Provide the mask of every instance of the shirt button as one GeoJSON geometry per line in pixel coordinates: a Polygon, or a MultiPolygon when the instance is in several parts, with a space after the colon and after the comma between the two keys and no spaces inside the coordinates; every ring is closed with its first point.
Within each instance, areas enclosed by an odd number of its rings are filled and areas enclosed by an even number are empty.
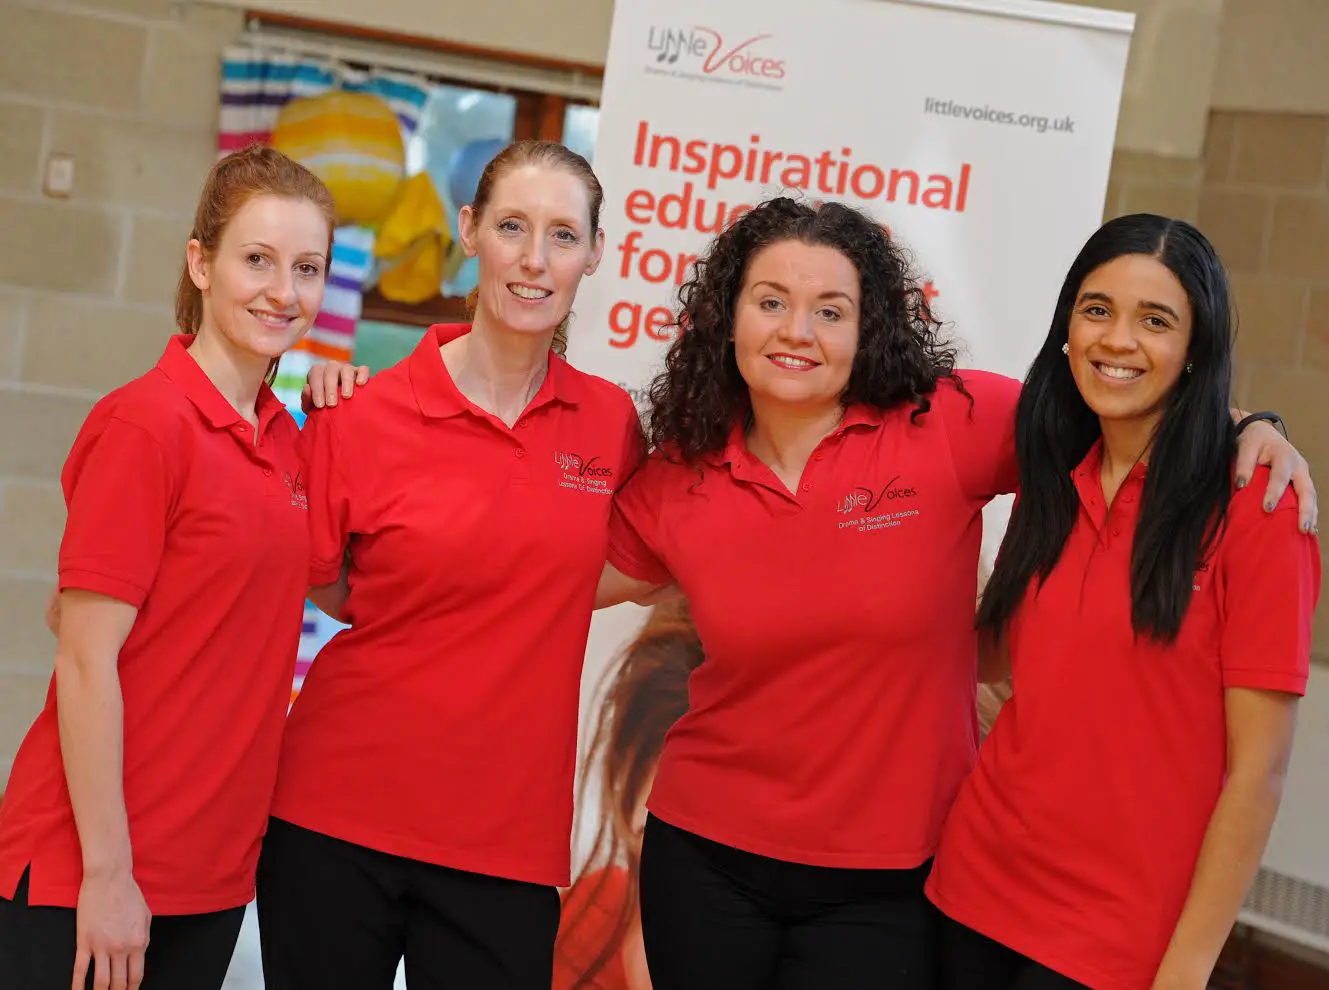
{"type": "Polygon", "coordinates": [[[273,473],[271,469],[266,468],[262,471],[265,477],[270,477],[273,473]]]}
{"type": "Polygon", "coordinates": [[[802,486],[802,490],[805,492],[809,492],[812,486],[808,483],[804,483],[802,486]]]}
{"type": "Polygon", "coordinates": [[[816,461],[820,461],[824,460],[824,453],[817,453],[814,458],[816,461]]]}
{"type": "Polygon", "coordinates": [[[524,457],[526,452],[523,448],[517,448],[514,453],[516,457],[520,458],[524,457]]]}
{"type": "Polygon", "coordinates": [[[526,429],[529,425],[529,420],[523,420],[518,423],[519,428],[526,429]]]}
{"type": "Polygon", "coordinates": [[[1121,531],[1119,527],[1113,527],[1112,532],[1113,536],[1121,536],[1121,531]]]}

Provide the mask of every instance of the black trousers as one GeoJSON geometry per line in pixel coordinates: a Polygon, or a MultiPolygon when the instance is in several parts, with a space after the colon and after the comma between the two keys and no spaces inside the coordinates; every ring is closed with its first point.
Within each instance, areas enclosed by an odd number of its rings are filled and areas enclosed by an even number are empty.
{"type": "Polygon", "coordinates": [[[646,952],[653,990],[932,990],[936,979],[936,913],[922,892],[931,862],[912,870],[837,869],[784,862],[728,847],[682,830],[650,816],[644,833],[640,880],[641,912],[646,952]]]}
{"type": "Polygon", "coordinates": [[[939,921],[941,954],[942,990],[1088,990],[1082,984],[1063,976],[996,941],[942,914],[939,921]]]}
{"type": "MultiPolygon", "coordinates": [[[[141,990],[220,990],[227,974],[242,925],[245,909],[241,907],[217,913],[152,917],[141,990]]],[[[75,909],[28,905],[29,876],[25,872],[12,902],[0,897],[0,987],[27,990],[71,990],[77,945],[75,909]]],[[[94,970],[90,966],[86,986],[93,988],[94,970]]]]}
{"type": "Polygon", "coordinates": [[[556,888],[466,872],[394,856],[271,819],[258,867],[258,914],[266,990],[391,990],[402,957],[410,990],[549,990],[552,981],[553,949],[560,918],[560,899],[556,888]]]}

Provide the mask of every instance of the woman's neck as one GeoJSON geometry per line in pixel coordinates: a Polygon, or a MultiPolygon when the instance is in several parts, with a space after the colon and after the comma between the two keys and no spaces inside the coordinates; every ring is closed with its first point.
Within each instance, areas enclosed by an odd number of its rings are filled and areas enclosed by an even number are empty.
{"type": "Polygon", "coordinates": [[[271,365],[270,358],[241,351],[226,340],[225,336],[205,319],[187,351],[221,394],[247,422],[257,427],[256,402],[271,365]]]}
{"type": "Polygon", "coordinates": [[[817,447],[842,421],[845,410],[841,404],[813,407],[791,407],[783,404],[766,402],[754,395],[752,399],[753,424],[747,435],[747,447],[752,454],[767,464],[791,492],[795,491],[808,461],[817,447]]]}
{"type": "Polygon", "coordinates": [[[1160,417],[1156,416],[1125,420],[1113,420],[1099,419],[1103,442],[1101,481],[1106,501],[1110,505],[1121,485],[1137,464],[1146,463],[1160,417]]]}
{"type": "Polygon", "coordinates": [[[477,315],[471,331],[441,346],[440,351],[445,365],[456,386],[472,402],[512,427],[541,386],[547,374],[554,330],[540,334],[516,333],[477,315]]]}

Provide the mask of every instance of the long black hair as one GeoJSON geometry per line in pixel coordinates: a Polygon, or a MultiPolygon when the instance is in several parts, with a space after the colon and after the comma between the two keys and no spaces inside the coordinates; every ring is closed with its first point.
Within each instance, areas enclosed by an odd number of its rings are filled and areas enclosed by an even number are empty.
{"type": "Polygon", "coordinates": [[[1047,337],[1028,374],[1018,406],[1016,432],[1020,495],[978,613],[979,626],[998,631],[1012,617],[1032,579],[1045,580],[1059,559],[1078,513],[1078,498],[1070,476],[1102,433],[1099,420],[1082,398],[1061,347],[1068,341],[1070,318],[1085,277],[1103,265],[1124,255],[1145,255],[1157,259],[1175,275],[1188,295],[1192,313],[1192,331],[1187,358],[1191,366],[1170,393],[1152,442],[1131,559],[1132,624],[1136,633],[1167,643],[1176,638],[1190,601],[1194,572],[1209,555],[1224,524],[1231,497],[1231,463],[1235,448],[1235,428],[1229,411],[1232,371],[1233,315],[1227,278],[1217,252],[1203,235],[1187,222],[1149,214],[1134,214],[1109,221],[1086,242],[1066,276],[1047,337]]]}
{"type": "Polygon", "coordinates": [[[718,236],[696,262],[693,275],[680,288],[676,338],[667,353],[663,370],[650,385],[651,410],[647,430],[650,446],[671,449],[686,462],[724,447],[735,419],[750,412],[748,388],[738,368],[732,338],[735,308],[752,258],[772,244],[790,241],[836,249],[855,265],[860,282],[861,312],[858,348],[842,401],[886,409],[912,401],[915,416],[927,412],[940,378],[954,378],[963,393],[963,385],[954,371],[956,352],[943,337],[941,325],[931,314],[920,282],[912,271],[905,250],[864,212],[834,201],[813,206],[788,197],[775,197],[752,208],[718,236]]]}

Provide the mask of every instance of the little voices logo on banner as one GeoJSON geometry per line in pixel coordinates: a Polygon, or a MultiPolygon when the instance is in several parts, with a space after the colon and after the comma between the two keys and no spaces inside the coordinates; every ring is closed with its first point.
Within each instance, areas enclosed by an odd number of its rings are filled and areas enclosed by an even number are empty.
{"type": "Polygon", "coordinates": [[[695,78],[723,83],[759,84],[769,89],[780,90],[779,82],[785,76],[785,61],[776,54],[776,46],[766,44],[773,36],[769,34],[725,37],[711,27],[694,26],[690,28],[654,27],[650,29],[647,48],[654,56],[655,66],[647,64],[647,71],[674,77],[696,74],[695,78]]]}
{"type": "MultiPolygon", "coordinates": [[[[1065,271],[1085,239],[1101,222],[1134,17],[1128,13],[1031,0],[696,0],[616,0],[605,73],[594,165],[604,189],[605,256],[599,271],[579,289],[568,354],[573,365],[622,385],[645,408],[646,390],[676,332],[676,295],[711,239],[759,201],[785,194],[813,203],[835,199],[866,211],[907,249],[930,305],[960,346],[961,364],[1022,378],[1046,332],[1065,271]]],[[[595,616],[583,690],[583,741],[597,725],[596,686],[640,625],[646,610],[624,605],[595,616]]],[[[886,512],[908,525],[907,484],[847,492],[840,524],[886,512]]],[[[990,558],[1010,508],[1008,499],[986,512],[985,554],[990,558]]],[[[596,824],[582,820],[578,850],[596,824]]]]}

